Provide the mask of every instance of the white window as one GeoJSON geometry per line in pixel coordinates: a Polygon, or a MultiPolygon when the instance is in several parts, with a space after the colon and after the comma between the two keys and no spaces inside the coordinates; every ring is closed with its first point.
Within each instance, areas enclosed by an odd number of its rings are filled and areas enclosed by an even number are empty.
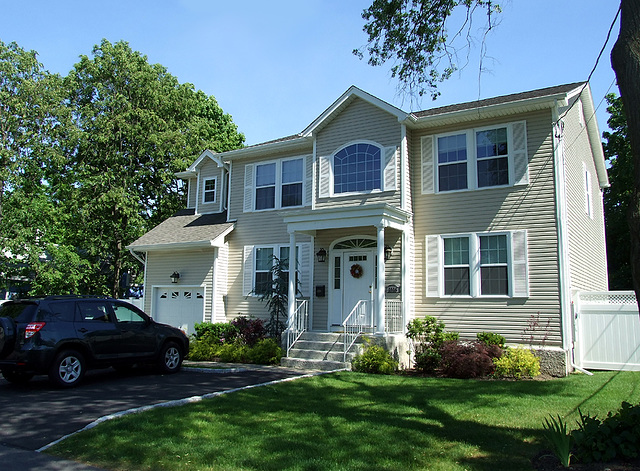
{"type": "Polygon", "coordinates": [[[361,141],[345,145],[328,156],[318,156],[319,177],[318,182],[318,194],[320,198],[327,198],[333,196],[341,196],[355,194],[364,194],[395,190],[397,177],[396,166],[398,148],[394,146],[384,147],[374,142],[366,141],[361,141]]]}
{"type": "Polygon", "coordinates": [[[424,194],[528,184],[528,161],[526,145],[526,121],[489,127],[472,129],[434,136],[425,136],[421,137],[422,181],[422,193],[424,194]]]}
{"type": "MultiPolygon", "coordinates": [[[[276,256],[282,261],[289,261],[290,246],[286,244],[278,244],[276,245],[244,246],[243,290],[246,295],[258,296],[266,292],[273,283],[272,270],[276,256]]],[[[297,271],[300,289],[304,296],[308,296],[310,292],[311,244],[307,243],[296,244],[296,251],[297,271]]],[[[284,281],[288,283],[289,276],[288,263],[283,273],[284,281]]]]}
{"type": "Polygon", "coordinates": [[[217,178],[211,178],[209,179],[205,179],[204,182],[203,199],[203,203],[215,203],[216,199],[216,190],[217,178]]]}
{"type": "Polygon", "coordinates": [[[526,231],[510,231],[508,232],[437,235],[426,237],[427,271],[426,287],[427,297],[528,297],[528,264],[526,231]]]}
{"type": "Polygon", "coordinates": [[[257,164],[249,164],[245,166],[245,184],[244,211],[258,211],[303,206],[305,186],[304,182],[305,172],[305,157],[287,159],[257,164]]]}

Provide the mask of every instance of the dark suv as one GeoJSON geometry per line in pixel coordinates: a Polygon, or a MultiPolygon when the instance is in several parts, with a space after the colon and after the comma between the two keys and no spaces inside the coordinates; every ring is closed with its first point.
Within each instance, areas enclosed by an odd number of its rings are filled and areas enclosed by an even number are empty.
{"type": "Polygon", "coordinates": [[[53,296],[40,299],[8,301],[0,306],[0,371],[9,382],[26,383],[36,374],[48,374],[51,381],[62,387],[76,386],[88,368],[112,367],[126,369],[137,363],[156,363],[163,373],[174,373],[178,371],[189,348],[188,337],[177,328],[157,323],[136,307],[123,301],[107,298],[67,296],[53,296]]]}

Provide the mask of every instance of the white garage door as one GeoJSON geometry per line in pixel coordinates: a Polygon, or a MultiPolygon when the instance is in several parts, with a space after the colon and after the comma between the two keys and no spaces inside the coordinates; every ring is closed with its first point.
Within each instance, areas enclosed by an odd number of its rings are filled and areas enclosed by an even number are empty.
{"type": "Polygon", "coordinates": [[[204,304],[204,287],[196,288],[155,288],[154,319],[158,322],[163,323],[177,327],[183,330],[189,335],[195,333],[194,324],[203,322],[204,304]]]}

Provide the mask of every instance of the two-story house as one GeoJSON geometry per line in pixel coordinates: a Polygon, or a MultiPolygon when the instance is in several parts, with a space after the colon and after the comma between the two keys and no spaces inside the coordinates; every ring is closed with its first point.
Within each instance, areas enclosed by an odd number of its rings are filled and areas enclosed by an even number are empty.
{"type": "MultiPolygon", "coordinates": [[[[407,113],[353,86],[299,134],[221,154],[206,151],[179,177],[188,182],[188,208],[156,227],[128,247],[145,265],[145,310],[158,320],[183,327],[191,334],[194,322],[221,322],[242,315],[264,317],[268,315],[259,295],[260,287],[268,277],[274,255],[297,266],[302,295],[290,297],[290,317],[302,304],[309,317],[308,330],[319,332],[342,331],[348,315],[366,319],[370,332],[402,355],[406,322],[417,316],[434,315],[464,338],[474,338],[477,332],[497,332],[510,342],[542,345],[553,353],[554,368],[561,373],[570,370],[573,339],[571,297],[574,290],[604,290],[608,288],[601,189],[609,184],[589,86],[581,82],[501,97],[407,113]]],[[[289,277],[290,294],[294,293],[293,277],[289,277]]]]}

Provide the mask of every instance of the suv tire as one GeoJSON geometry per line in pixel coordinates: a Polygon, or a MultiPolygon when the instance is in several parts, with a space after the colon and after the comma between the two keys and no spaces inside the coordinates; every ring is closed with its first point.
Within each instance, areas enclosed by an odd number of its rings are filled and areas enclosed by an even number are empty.
{"type": "Polygon", "coordinates": [[[64,350],[57,355],[49,371],[49,379],[58,386],[66,388],[76,386],[81,380],[85,372],[85,360],[82,354],[74,350],[64,350]]]}
{"type": "Polygon", "coordinates": [[[33,378],[34,374],[18,371],[12,371],[3,371],[2,374],[5,379],[9,382],[15,384],[25,384],[33,378]]]}
{"type": "Polygon", "coordinates": [[[167,342],[162,348],[160,354],[158,365],[162,372],[170,374],[178,372],[180,370],[183,359],[183,353],[179,346],[174,342],[167,342]]]}

